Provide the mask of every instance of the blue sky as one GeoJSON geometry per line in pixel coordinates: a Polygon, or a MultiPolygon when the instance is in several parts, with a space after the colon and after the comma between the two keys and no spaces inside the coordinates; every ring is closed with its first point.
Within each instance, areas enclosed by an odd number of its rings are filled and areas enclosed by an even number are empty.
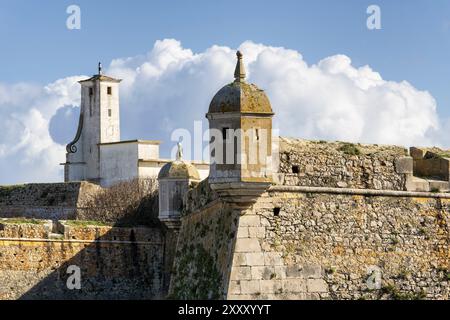
{"type": "Polygon", "coordinates": [[[235,47],[246,40],[295,49],[301,52],[308,63],[315,63],[323,57],[339,53],[349,55],[355,65],[368,64],[380,73],[385,79],[398,81],[406,79],[419,89],[430,91],[437,100],[441,115],[450,115],[450,18],[450,2],[445,0],[427,1],[423,0],[369,1],[362,0],[268,1],[201,1],[119,1],[57,1],[53,0],[33,1],[16,0],[12,1],[0,0],[0,38],[2,42],[0,53],[0,81],[5,82],[31,81],[41,83],[46,83],[68,75],[92,73],[97,59],[108,62],[113,58],[131,56],[147,52],[156,39],[174,38],[195,52],[217,44],[235,47]],[[82,11],[82,30],[72,31],[65,28],[66,9],[69,4],[78,4],[82,11]],[[366,27],[366,7],[371,4],[380,5],[382,12],[382,30],[369,31],[366,27]]]}

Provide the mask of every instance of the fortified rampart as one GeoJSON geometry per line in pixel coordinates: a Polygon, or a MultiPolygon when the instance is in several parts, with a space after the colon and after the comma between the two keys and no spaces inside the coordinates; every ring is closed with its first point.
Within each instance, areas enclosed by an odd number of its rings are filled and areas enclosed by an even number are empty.
{"type": "Polygon", "coordinates": [[[69,183],[26,184],[24,185],[0,186],[0,217],[24,217],[42,219],[76,219],[86,202],[101,189],[98,185],[87,182],[73,182],[69,183]]]}
{"type": "MultiPolygon", "coordinates": [[[[165,297],[168,289],[172,255],[174,244],[173,235],[159,224],[154,222],[154,217],[157,213],[157,208],[145,206],[140,208],[144,202],[140,197],[146,197],[145,190],[136,191],[144,185],[133,182],[111,191],[88,182],[51,184],[34,184],[0,187],[0,299],[160,299],[165,297]],[[66,284],[71,273],[67,273],[70,266],[80,267],[81,283],[81,290],[70,290],[66,284]],[[145,218],[141,215],[121,216],[116,213],[127,209],[129,203],[134,211],[145,211],[145,218]],[[124,198],[132,199],[122,204],[123,208],[113,207],[124,198]]],[[[156,202],[150,199],[149,204],[156,202]]]]}
{"type": "Polygon", "coordinates": [[[172,281],[172,293],[179,298],[190,299],[205,298],[217,296],[233,299],[398,299],[448,299],[450,274],[449,228],[450,194],[440,194],[366,190],[274,186],[255,203],[252,208],[241,213],[216,200],[184,217],[179,240],[180,245],[175,264],[177,272],[172,281]],[[212,270],[207,274],[196,272],[205,261],[212,270]],[[221,274],[223,283],[218,284],[213,275],[221,274]],[[225,218],[227,227],[220,226],[225,218]]]}
{"type": "MultiPolygon", "coordinates": [[[[408,184],[415,176],[413,159],[420,159],[413,149],[411,156],[401,147],[315,142],[282,138],[280,146],[280,168],[275,174],[277,183],[272,185],[248,207],[236,206],[232,197],[224,198],[213,190],[208,180],[192,185],[190,191],[185,194],[180,229],[174,231],[157,224],[143,226],[136,222],[123,228],[119,218],[107,225],[97,221],[112,220],[108,210],[93,214],[84,207],[105,190],[91,183],[37,184],[0,188],[0,217],[10,218],[0,220],[0,298],[12,299],[60,298],[117,299],[129,298],[144,299],[166,298],[170,284],[170,298],[190,299],[448,299],[450,274],[450,238],[449,231],[450,193],[411,191],[408,184]],[[69,290],[66,285],[69,265],[81,267],[82,290],[69,290]],[[94,219],[91,223],[78,220],[94,219]]],[[[144,208],[145,214],[154,217],[156,208],[144,208]]],[[[430,157],[428,163],[436,163],[436,157],[430,157]]],[[[108,196],[101,203],[110,203],[108,196]]]]}
{"type": "Polygon", "coordinates": [[[0,227],[0,299],[155,299],[164,297],[164,238],[160,229],[139,227],[131,228],[118,228],[106,226],[93,226],[88,223],[74,221],[60,222],[57,228],[51,225],[53,221],[21,219],[1,219],[0,227]],[[70,276],[73,272],[69,269],[70,265],[80,267],[81,283],[81,290],[71,290],[67,285],[70,276]]]}
{"type": "Polygon", "coordinates": [[[0,187],[0,298],[11,299],[157,299],[161,298],[200,299],[449,299],[450,283],[450,152],[434,148],[426,149],[373,145],[280,138],[278,147],[272,133],[272,119],[275,114],[267,95],[255,85],[247,82],[242,52],[238,52],[233,81],[220,89],[211,101],[208,111],[211,165],[191,163],[183,159],[182,145],[178,144],[176,161],[159,160],[158,141],[120,141],[119,106],[119,80],[103,75],[100,66],[98,74],[82,82],[82,92],[80,121],[75,139],[67,145],[66,181],[87,180],[108,188],[85,182],[0,187]],[[68,287],[72,269],[80,268],[81,288],[68,287]]]}
{"type": "Polygon", "coordinates": [[[278,184],[273,185],[246,210],[235,206],[230,199],[221,199],[204,181],[187,194],[175,265],[176,272],[172,279],[171,293],[176,297],[186,299],[216,297],[236,299],[448,299],[450,276],[450,197],[450,193],[408,191],[408,181],[414,180],[413,158],[408,156],[405,149],[398,147],[317,142],[281,138],[280,151],[280,166],[278,184]],[[202,261],[208,261],[209,268],[214,267],[210,275],[221,275],[221,282],[198,272],[202,261]],[[226,227],[221,225],[227,219],[226,227]]]}
{"type": "Polygon", "coordinates": [[[408,150],[402,147],[354,144],[339,142],[309,141],[298,139],[280,138],[280,164],[278,176],[278,184],[320,187],[355,188],[385,190],[405,190],[407,174],[412,173],[412,157],[409,171],[401,166],[401,162],[407,160],[408,150]]]}

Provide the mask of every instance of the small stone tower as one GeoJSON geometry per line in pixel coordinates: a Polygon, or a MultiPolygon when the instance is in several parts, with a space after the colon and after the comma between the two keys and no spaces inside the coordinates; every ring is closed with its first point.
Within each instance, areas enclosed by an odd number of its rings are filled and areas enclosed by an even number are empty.
{"type": "Polygon", "coordinates": [[[98,182],[100,175],[100,144],[120,141],[119,89],[120,80],[109,77],[102,74],[102,70],[101,63],[99,63],[97,74],[88,79],[80,81],[81,87],[81,96],[80,117],[77,131],[75,139],[66,146],[67,151],[65,167],[65,181],[78,181],[85,180],[98,182]]]}
{"type": "Polygon", "coordinates": [[[254,84],[247,83],[242,54],[238,50],[237,55],[237,63],[234,76],[235,80],[218,91],[212,100],[206,117],[209,121],[211,162],[209,181],[213,189],[230,197],[237,195],[242,199],[247,194],[249,199],[265,190],[272,181],[272,118],[274,114],[268,98],[265,93],[254,84]]]}
{"type": "Polygon", "coordinates": [[[187,162],[182,159],[182,151],[181,144],[178,144],[178,150],[176,160],[165,165],[161,169],[158,176],[159,184],[159,219],[169,228],[175,228],[179,227],[181,214],[183,207],[183,200],[184,196],[188,191],[191,184],[200,182],[200,176],[195,166],[187,162]]]}

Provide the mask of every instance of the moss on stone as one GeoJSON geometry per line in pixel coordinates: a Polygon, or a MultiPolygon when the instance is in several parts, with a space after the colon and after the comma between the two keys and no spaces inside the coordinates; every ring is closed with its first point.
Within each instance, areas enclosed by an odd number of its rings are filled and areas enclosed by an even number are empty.
{"type": "Polygon", "coordinates": [[[390,299],[395,300],[422,300],[426,298],[426,293],[422,290],[418,292],[410,293],[412,292],[402,292],[392,285],[388,285],[390,286],[383,287],[381,291],[389,296],[390,299]]]}
{"type": "Polygon", "coordinates": [[[178,299],[219,299],[221,296],[220,292],[221,284],[221,277],[215,262],[216,260],[206,251],[202,245],[198,244],[193,251],[188,251],[182,250],[184,253],[183,257],[179,260],[176,272],[178,279],[189,279],[192,274],[196,280],[195,284],[189,281],[180,281],[176,283],[171,297],[178,299]]]}
{"type": "Polygon", "coordinates": [[[360,155],[361,153],[360,149],[354,144],[350,143],[343,143],[343,144],[338,150],[348,155],[360,155]]]}

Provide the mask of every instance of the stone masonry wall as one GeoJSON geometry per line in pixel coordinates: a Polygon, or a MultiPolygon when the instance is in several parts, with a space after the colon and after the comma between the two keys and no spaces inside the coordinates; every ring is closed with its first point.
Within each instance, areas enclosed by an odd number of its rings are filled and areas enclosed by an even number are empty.
{"type": "Polygon", "coordinates": [[[238,219],[238,214],[232,210],[225,204],[219,201],[213,201],[198,211],[185,215],[182,219],[182,225],[179,236],[170,291],[170,298],[181,299],[224,299],[226,295],[231,264],[232,253],[236,232],[236,226],[238,219]]]}
{"type": "Polygon", "coordinates": [[[93,226],[83,222],[66,221],[56,227],[52,225],[52,221],[35,220],[1,219],[0,224],[0,299],[153,299],[164,298],[163,281],[163,237],[159,228],[117,228],[106,226],[93,226]],[[66,285],[69,275],[67,271],[72,264],[81,268],[81,290],[69,290],[66,285]]]}
{"type": "Polygon", "coordinates": [[[280,138],[280,156],[279,173],[275,175],[277,179],[277,184],[322,187],[359,188],[393,190],[404,190],[407,177],[398,166],[399,160],[407,156],[407,151],[404,147],[373,145],[351,144],[340,142],[310,141],[296,139],[280,138]]]}
{"type": "Polygon", "coordinates": [[[0,186],[0,217],[25,217],[43,219],[74,219],[77,215],[77,211],[89,197],[98,192],[101,188],[94,184],[86,182],[74,182],[70,183],[59,183],[33,184],[6,186],[0,186]]]}
{"type": "Polygon", "coordinates": [[[332,194],[324,192],[291,192],[278,190],[274,187],[240,218],[227,298],[233,299],[448,299],[450,292],[450,237],[449,228],[450,199],[428,194],[424,197],[355,195],[349,194],[332,194]]]}

